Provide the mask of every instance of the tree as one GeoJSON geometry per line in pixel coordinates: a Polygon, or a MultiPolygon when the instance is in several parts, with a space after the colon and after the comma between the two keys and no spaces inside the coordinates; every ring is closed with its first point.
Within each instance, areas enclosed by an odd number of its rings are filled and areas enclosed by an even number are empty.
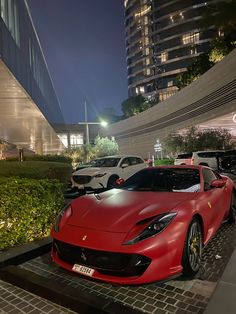
{"type": "Polygon", "coordinates": [[[214,62],[210,60],[209,55],[209,53],[204,53],[199,56],[195,58],[194,62],[188,67],[187,66],[187,71],[177,76],[177,87],[181,89],[182,88],[188,85],[198,78],[208,70],[214,65],[214,62]]]}
{"type": "Polygon", "coordinates": [[[148,101],[141,95],[135,95],[137,96],[133,96],[123,101],[121,105],[124,119],[128,118],[146,110],[153,106],[153,103],[148,101]]]}
{"type": "Polygon", "coordinates": [[[78,148],[72,149],[66,151],[65,155],[70,157],[72,160],[72,167],[74,168],[77,164],[81,164],[85,163],[94,158],[107,156],[117,154],[119,148],[117,142],[108,138],[107,137],[103,138],[98,135],[95,139],[95,144],[93,145],[89,144],[85,144],[78,148]]]}
{"type": "Polygon", "coordinates": [[[207,5],[205,12],[203,15],[202,26],[204,29],[208,29],[212,26],[214,26],[218,29],[224,32],[225,35],[231,35],[235,37],[234,31],[236,30],[236,0],[226,0],[218,2],[207,5]]]}
{"type": "Polygon", "coordinates": [[[188,67],[186,72],[177,76],[177,87],[182,88],[188,85],[208,70],[215,64],[220,61],[231,51],[236,47],[236,0],[227,0],[219,2],[207,6],[201,23],[202,31],[207,30],[213,26],[222,33],[211,42],[209,51],[195,58],[194,62],[188,67]]]}
{"type": "Polygon", "coordinates": [[[0,160],[3,159],[4,159],[3,152],[9,148],[10,147],[9,143],[5,142],[5,141],[0,139],[0,160]]]}
{"type": "Polygon", "coordinates": [[[206,150],[224,150],[231,149],[233,145],[232,136],[227,129],[217,129],[201,130],[197,128],[193,127],[188,129],[187,129],[185,133],[181,134],[172,133],[168,135],[164,141],[165,150],[173,155],[180,153],[197,151],[206,150]]]}
{"type": "Polygon", "coordinates": [[[95,153],[96,157],[102,157],[106,156],[113,155],[117,154],[119,149],[117,142],[114,140],[110,139],[107,137],[102,138],[98,135],[95,139],[94,153],[95,153]]]}

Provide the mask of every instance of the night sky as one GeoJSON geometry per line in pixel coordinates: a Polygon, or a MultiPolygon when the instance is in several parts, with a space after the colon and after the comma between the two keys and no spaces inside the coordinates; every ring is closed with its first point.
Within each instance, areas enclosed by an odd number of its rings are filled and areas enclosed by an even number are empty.
{"type": "Polygon", "coordinates": [[[76,123],[80,121],[84,121],[84,101],[86,98],[88,105],[88,115],[89,121],[93,121],[104,108],[113,107],[116,114],[121,114],[121,102],[128,97],[127,92],[126,65],[124,30],[124,15],[123,0],[28,0],[29,5],[36,30],[38,34],[45,57],[61,107],[64,118],[66,123],[76,123]]]}

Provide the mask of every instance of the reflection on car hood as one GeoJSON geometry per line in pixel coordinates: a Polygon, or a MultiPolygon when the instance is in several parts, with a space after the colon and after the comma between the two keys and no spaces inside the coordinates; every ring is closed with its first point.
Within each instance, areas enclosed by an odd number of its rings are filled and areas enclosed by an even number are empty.
{"type": "Polygon", "coordinates": [[[170,211],[175,208],[179,204],[185,201],[190,200],[194,197],[192,193],[181,193],[159,192],[137,192],[114,189],[109,191],[102,193],[97,196],[92,194],[80,197],[76,199],[72,202],[73,216],[68,220],[68,224],[76,226],[111,232],[128,232],[134,224],[146,218],[170,211]]]}
{"type": "MultiPolygon", "coordinates": [[[[74,172],[73,175],[85,175],[92,176],[98,173],[102,173],[108,171],[110,171],[108,170],[113,168],[110,167],[90,167],[86,168],[80,169],[74,172]]],[[[114,166],[113,169],[115,168],[114,166]]]]}

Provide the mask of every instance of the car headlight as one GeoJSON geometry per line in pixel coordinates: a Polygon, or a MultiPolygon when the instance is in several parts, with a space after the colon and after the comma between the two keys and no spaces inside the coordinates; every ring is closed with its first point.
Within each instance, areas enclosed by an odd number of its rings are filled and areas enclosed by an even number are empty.
{"type": "Polygon", "coordinates": [[[96,178],[102,177],[106,175],[106,173],[99,173],[93,176],[96,178]]]}
{"type": "Polygon", "coordinates": [[[124,245],[127,245],[134,244],[141,241],[154,236],[158,234],[164,230],[170,223],[177,214],[176,212],[172,212],[170,213],[166,213],[155,217],[151,219],[146,219],[137,223],[127,236],[124,242],[124,245]]]}
{"type": "Polygon", "coordinates": [[[57,232],[61,231],[60,230],[66,222],[69,217],[72,216],[72,208],[70,204],[68,205],[66,205],[61,211],[58,215],[55,222],[54,226],[54,230],[57,232]]]}

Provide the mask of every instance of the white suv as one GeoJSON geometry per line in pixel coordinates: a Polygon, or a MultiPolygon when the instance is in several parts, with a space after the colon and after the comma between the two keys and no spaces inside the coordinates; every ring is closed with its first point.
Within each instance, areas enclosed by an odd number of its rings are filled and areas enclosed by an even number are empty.
{"type": "Polygon", "coordinates": [[[219,157],[223,156],[224,152],[219,150],[217,151],[202,151],[194,152],[193,151],[191,164],[196,165],[204,165],[210,167],[214,169],[218,169],[218,166],[217,157],[219,157]]]}
{"type": "Polygon", "coordinates": [[[174,165],[191,165],[192,157],[192,153],[181,153],[183,154],[179,154],[174,161],[174,165]]]}
{"type": "Polygon", "coordinates": [[[96,159],[92,167],[76,170],[72,175],[72,187],[77,187],[80,191],[80,189],[91,190],[95,190],[108,188],[112,188],[118,178],[122,178],[125,180],[132,175],[138,171],[142,169],[147,167],[147,165],[141,157],[137,156],[128,155],[122,156],[109,156],[101,158],[96,159]]]}
{"type": "Polygon", "coordinates": [[[199,151],[191,153],[187,153],[179,154],[175,160],[174,163],[176,165],[204,165],[210,167],[214,169],[218,169],[218,165],[217,158],[223,156],[224,152],[224,151],[217,150],[215,151],[199,151]]]}

